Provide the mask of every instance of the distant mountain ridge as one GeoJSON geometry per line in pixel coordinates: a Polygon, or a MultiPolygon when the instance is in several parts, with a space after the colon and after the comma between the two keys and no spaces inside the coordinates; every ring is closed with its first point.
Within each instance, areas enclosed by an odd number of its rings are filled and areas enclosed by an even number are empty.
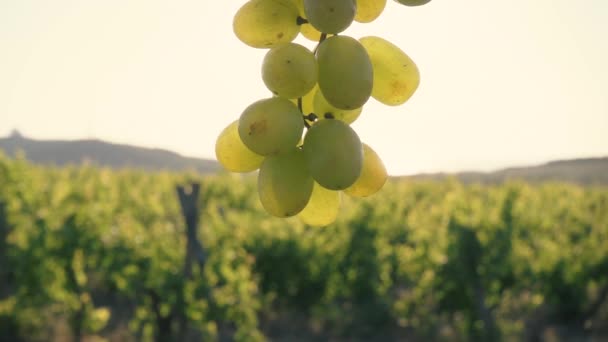
{"type": "Polygon", "coordinates": [[[10,156],[14,156],[19,151],[23,151],[27,159],[38,164],[49,164],[61,166],[71,164],[75,165],[89,162],[95,165],[113,168],[133,168],[154,171],[164,170],[175,171],[193,170],[202,173],[215,173],[222,169],[217,161],[213,160],[185,157],[170,151],[159,149],[145,148],[122,144],[109,143],[99,140],[36,140],[27,138],[15,131],[7,138],[0,138],[0,149],[10,156]]]}
{"type": "Polygon", "coordinates": [[[454,177],[465,183],[482,183],[493,184],[502,183],[509,180],[524,180],[528,182],[541,182],[554,181],[567,182],[585,185],[597,185],[608,186],[608,157],[602,157],[598,158],[587,158],[553,161],[543,164],[535,166],[516,167],[508,168],[492,172],[471,172],[420,174],[406,177],[406,178],[423,179],[441,179],[449,177],[454,177]]]}
{"type": "MultiPolygon", "coordinates": [[[[95,165],[113,168],[134,168],[152,171],[164,170],[175,171],[191,170],[206,174],[219,172],[223,169],[216,160],[185,157],[173,152],[165,150],[138,147],[129,145],[109,143],[99,140],[36,140],[24,137],[15,130],[8,138],[0,138],[0,149],[10,156],[14,156],[17,151],[23,151],[29,161],[40,164],[49,164],[61,166],[71,164],[75,165],[89,162],[95,165]]],[[[410,179],[443,179],[449,177],[454,177],[466,183],[486,183],[491,184],[500,183],[512,179],[519,179],[531,182],[554,181],[562,181],[585,185],[597,185],[608,186],[608,157],[552,161],[543,165],[508,168],[493,172],[470,172],[421,174],[410,176],[395,177],[410,179]]]]}

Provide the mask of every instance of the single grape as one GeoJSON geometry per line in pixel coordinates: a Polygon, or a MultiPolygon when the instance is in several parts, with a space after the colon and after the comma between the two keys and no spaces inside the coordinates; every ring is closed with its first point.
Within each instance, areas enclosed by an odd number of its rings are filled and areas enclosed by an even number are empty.
{"type": "Polygon", "coordinates": [[[240,116],[238,129],[239,135],[244,144],[251,150],[257,154],[265,156],[278,154],[289,151],[295,147],[302,135],[304,127],[301,113],[293,103],[286,99],[279,97],[260,100],[248,106],[240,116]]]}
{"type": "Polygon", "coordinates": [[[339,120],[321,120],[313,125],[307,132],[305,136],[303,148],[309,170],[314,180],[327,189],[336,190],[342,190],[347,188],[355,182],[361,173],[362,165],[362,148],[360,140],[355,131],[347,124],[339,120]]]}
{"type": "Polygon", "coordinates": [[[258,169],[263,161],[264,157],[255,153],[246,147],[239,136],[238,129],[238,120],[235,120],[222,131],[218,137],[216,142],[215,149],[216,157],[219,163],[227,170],[233,172],[250,172],[258,169]]]}
{"type": "Polygon", "coordinates": [[[304,96],[314,87],[317,82],[317,65],[315,57],[312,52],[305,47],[301,45],[293,43],[287,43],[271,49],[267,53],[264,58],[262,68],[262,77],[264,82],[268,89],[278,96],[290,99],[304,96]]]}
{"type": "Polygon", "coordinates": [[[285,154],[267,157],[262,164],[258,176],[258,190],[259,198],[265,210],[272,215],[279,217],[287,217],[295,215],[304,209],[309,201],[313,188],[313,180],[306,166],[306,162],[302,150],[294,147],[290,151],[285,154]]]}
{"type": "Polygon", "coordinates": [[[344,191],[347,194],[354,197],[366,197],[374,194],[380,190],[387,180],[388,176],[386,169],[382,161],[375,151],[366,144],[363,143],[363,167],[360,175],[356,182],[344,191]]]}
{"type": "Polygon", "coordinates": [[[432,0],[394,0],[397,2],[407,6],[418,6],[426,4],[432,0]]]}
{"type": "Polygon", "coordinates": [[[233,24],[233,29],[239,40],[248,45],[255,48],[271,48],[281,44],[290,42],[298,35],[300,28],[297,22],[298,10],[296,6],[289,0],[250,0],[243,5],[237,12],[234,17],[233,24]]]}
{"type": "Polygon", "coordinates": [[[319,120],[330,119],[335,119],[340,120],[348,124],[353,123],[360,115],[362,111],[362,107],[352,110],[346,110],[337,108],[331,105],[324,97],[321,91],[316,91],[314,96],[313,103],[314,112],[317,116],[319,120]]]}
{"type": "Polygon", "coordinates": [[[384,104],[393,106],[402,104],[410,98],[419,86],[420,80],[419,70],[411,58],[395,45],[382,38],[373,36],[359,38],[370,58],[373,66],[373,82],[372,97],[384,104]]]}
{"type": "Polygon", "coordinates": [[[342,32],[352,24],[356,11],[356,5],[355,0],[303,0],[305,15],[311,25],[319,31],[324,33],[335,34],[342,32]]]}
{"type": "MultiPolygon", "coordinates": [[[[318,42],[321,36],[321,32],[316,29],[309,23],[304,23],[300,25],[300,33],[306,38],[312,41],[318,42]]],[[[295,4],[298,9],[300,18],[308,21],[305,14],[303,0],[290,0],[295,4]]]]}
{"type": "Polygon", "coordinates": [[[327,101],[337,108],[351,110],[362,107],[367,101],[371,95],[374,78],[372,64],[368,55],[364,47],[356,39],[346,36],[332,36],[324,41],[319,45],[317,52],[318,70],[319,70],[318,81],[319,87],[327,101]]]}
{"type": "Polygon", "coordinates": [[[365,23],[371,22],[380,16],[384,9],[386,5],[386,0],[356,0],[357,10],[354,20],[358,22],[365,23]]]}
{"type": "Polygon", "coordinates": [[[315,182],[314,183],[312,193],[309,201],[305,208],[297,216],[306,224],[319,227],[328,225],[332,223],[336,220],[339,210],[341,199],[340,192],[327,189],[315,182]]]}

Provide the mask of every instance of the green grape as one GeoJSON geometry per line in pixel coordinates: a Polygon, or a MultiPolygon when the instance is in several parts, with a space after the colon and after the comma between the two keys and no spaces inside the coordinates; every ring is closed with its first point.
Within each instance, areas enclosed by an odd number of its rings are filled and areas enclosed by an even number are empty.
{"type": "Polygon", "coordinates": [[[371,22],[381,15],[386,5],[386,0],[356,0],[357,12],[354,20],[358,22],[365,23],[371,22]]]}
{"type": "Polygon", "coordinates": [[[395,45],[379,37],[371,36],[360,38],[361,43],[365,48],[373,65],[373,84],[372,97],[384,104],[393,106],[402,104],[410,98],[419,86],[420,80],[419,70],[411,58],[395,45]]]}
{"type": "Polygon", "coordinates": [[[317,51],[318,71],[319,69],[318,81],[319,87],[327,101],[337,108],[350,110],[362,107],[367,101],[371,95],[374,78],[372,64],[368,55],[365,49],[356,39],[346,36],[334,36],[323,41],[319,46],[317,51]]]}
{"type": "Polygon", "coordinates": [[[255,48],[271,48],[281,44],[290,42],[298,35],[300,28],[297,23],[298,11],[297,7],[289,0],[250,0],[241,7],[234,16],[233,25],[233,29],[239,40],[248,45],[255,48]]]}
{"type": "Polygon", "coordinates": [[[360,175],[356,182],[344,191],[347,194],[354,197],[366,197],[374,194],[380,190],[387,180],[388,176],[386,169],[382,161],[375,151],[366,144],[362,143],[363,149],[363,167],[360,175]]]}
{"type": "Polygon", "coordinates": [[[215,149],[216,157],[219,163],[227,170],[233,172],[250,172],[258,169],[263,161],[264,157],[255,153],[246,147],[239,136],[238,129],[238,120],[235,120],[222,131],[218,137],[216,142],[215,149]]]}
{"type": "Polygon", "coordinates": [[[289,99],[305,96],[317,83],[317,66],[315,57],[312,52],[305,47],[301,45],[293,43],[287,43],[274,48],[268,51],[263,61],[262,70],[262,77],[265,84],[275,95],[289,99]]]}
{"type": "MultiPolygon", "coordinates": [[[[309,23],[305,23],[300,25],[300,33],[306,38],[312,41],[318,42],[322,34],[309,23]]],[[[305,14],[303,0],[292,0],[298,9],[300,17],[307,20],[305,14]]]]}
{"type": "Polygon", "coordinates": [[[293,147],[290,151],[285,154],[267,157],[262,163],[258,177],[258,190],[259,198],[265,210],[272,215],[279,217],[288,217],[298,214],[307,205],[313,189],[313,180],[307,169],[304,155],[301,149],[293,147]]]}
{"type": "Polygon", "coordinates": [[[360,115],[362,111],[362,107],[352,110],[339,109],[331,105],[324,97],[321,91],[317,91],[314,96],[313,103],[314,112],[317,116],[319,120],[328,119],[335,119],[340,120],[348,124],[353,123],[360,115]]]}
{"type": "Polygon", "coordinates": [[[313,188],[311,196],[309,201],[305,208],[297,216],[306,224],[319,227],[328,225],[332,223],[336,220],[339,210],[341,199],[340,192],[327,189],[315,182],[313,188]]]}
{"type": "Polygon", "coordinates": [[[394,0],[397,2],[407,6],[418,6],[423,5],[431,1],[432,0],[394,0]]]}
{"type": "Polygon", "coordinates": [[[302,135],[304,127],[302,116],[300,112],[296,106],[288,100],[280,97],[274,97],[272,98],[260,100],[248,106],[240,116],[238,129],[240,138],[249,149],[258,154],[265,156],[279,154],[290,150],[295,147],[302,135]]]}
{"type": "Polygon", "coordinates": [[[321,120],[309,128],[305,136],[303,148],[309,170],[314,180],[327,189],[336,190],[342,190],[347,188],[355,182],[361,173],[362,165],[362,148],[360,140],[355,131],[347,124],[339,120],[321,120]]]}
{"type": "Polygon", "coordinates": [[[319,31],[324,33],[335,34],[340,33],[350,26],[355,16],[356,10],[356,5],[355,0],[303,0],[305,15],[311,25],[319,31]]]}

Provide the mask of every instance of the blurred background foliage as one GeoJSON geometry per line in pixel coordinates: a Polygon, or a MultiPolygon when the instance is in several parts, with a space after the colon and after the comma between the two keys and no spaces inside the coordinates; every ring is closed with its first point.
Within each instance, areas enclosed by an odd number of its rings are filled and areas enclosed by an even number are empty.
{"type": "Polygon", "coordinates": [[[267,216],[258,202],[254,177],[229,175],[199,176],[195,174],[111,170],[89,166],[55,168],[36,166],[19,158],[0,157],[0,341],[90,340],[123,341],[208,341],[317,340],[448,341],[544,340],[550,327],[576,332],[584,336],[607,336],[608,307],[608,189],[556,183],[530,184],[512,181],[501,185],[465,185],[457,181],[391,180],[379,194],[364,200],[353,200],[344,195],[339,221],[325,228],[306,227],[296,218],[284,220],[267,216]],[[195,268],[191,279],[182,274],[186,247],[185,225],[175,190],[176,185],[201,182],[199,238],[208,256],[203,268],[195,268]]]}

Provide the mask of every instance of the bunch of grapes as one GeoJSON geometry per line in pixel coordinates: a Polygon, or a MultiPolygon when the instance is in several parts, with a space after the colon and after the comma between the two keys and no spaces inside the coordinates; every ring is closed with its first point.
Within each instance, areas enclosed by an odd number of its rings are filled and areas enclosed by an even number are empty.
{"type": "MultiPolygon", "coordinates": [[[[267,212],[278,217],[298,216],[307,224],[318,226],[326,225],[336,220],[341,200],[341,191],[353,197],[368,197],[381,189],[388,177],[385,167],[376,152],[361,140],[350,125],[358,118],[370,97],[386,105],[394,106],[402,104],[412,96],[419,84],[419,72],[413,61],[395,45],[379,37],[369,36],[357,39],[341,34],[355,21],[364,23],[374,21],[386,7],[386,0],[248,0],[234,16],[233,29],[239,40],[254,48],[269,49],[264,58],[261,69],[263,81],[273,95],[253,103],[244,109],[239,119],[233,122],[220,133],[216,145],[216,157],[223,167],[232,172],[249,172],[258,170],[258,189],[260,201],[267,212]],[[302,45],[292,42],[299,34],[318,43],[313,51],[302,45]]],[[[431,0],[395,0],[409,6],[423,5],[431,0]]]]}

